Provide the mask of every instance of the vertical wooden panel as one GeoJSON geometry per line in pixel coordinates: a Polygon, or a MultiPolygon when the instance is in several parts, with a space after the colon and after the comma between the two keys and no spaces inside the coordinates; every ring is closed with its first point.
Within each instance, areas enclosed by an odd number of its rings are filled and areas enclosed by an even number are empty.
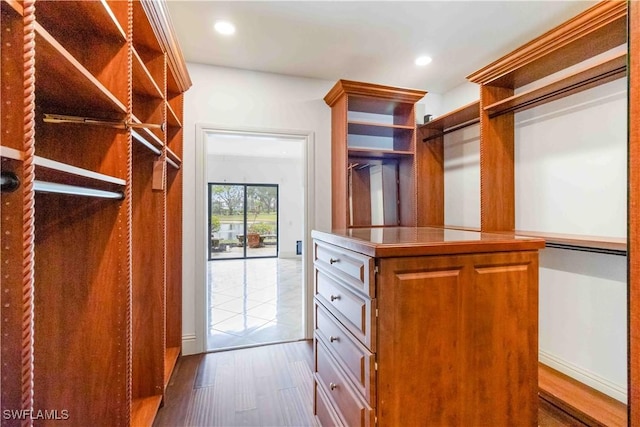
{"type": "Polygon", "coordinates": [[[480,124],[481,129],[480,142],[481,224],[481,231],[511,231],[515,229],[514,156],[514,113],[508,113],[495,118],[489,118],[488,113],[483,110],[484,107],[514,94],[511,88],[495,87],[484,85],[481,87],[480,124]]]}
{"type": "Polygon", "coordinates": [[[629,359],[628,363],[629,369],[629,426],[640,426],[640,250],[640,193],[640,89],[640,4],[636,1],[628,1],[629,61],[628,73],[629,85],[629,121],[629,169],[628,214],[629,228],[628,232],[629,292],[629,359]]]}
{"type": "Polygon", "coordinates": [[[440,137],[423,143],[422,139],[431,135],[434,131],[425,129],[418,132],[416,144],[416,172],[418,184],[417,199],[417,226],[433,226],[440,227],[444,225],[444,138],[440,137]]]}
{"type": "Polygon", "coordinates": [[[347,96],[343,95],[332,107],[332,133],[331,150],[332,186],[331,190],[332,204],[332,229],[345,229],[349,225],[348,208],[348,194],[347,171],[348,164],[347,149],[347,96]]]}
{"type": "Polygon", "coordinates": [[[351,204],[347,203],[347,207],[348,217],[353,216],[353,221],[346,220],[349,225],[358,226],[370,225],[372,220],[371,215],[370,175],[369,167],[361,169],[352,168],[348,174],[351,181],[347,184],[351,194],[351,204]],[[350,208],[352,206],[352,213],[350,208]]]}

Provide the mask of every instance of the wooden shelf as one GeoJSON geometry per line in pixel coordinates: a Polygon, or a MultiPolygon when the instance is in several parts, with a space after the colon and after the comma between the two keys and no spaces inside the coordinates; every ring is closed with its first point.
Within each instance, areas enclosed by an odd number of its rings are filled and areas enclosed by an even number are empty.
{"type": "Polygon", "coordinates": [[[4,146],[0,146],[0,157],[12,159],[14,160],[23,161],[25,157],[25,155],[23,151],[4,146]]]}
{"type": "Polygon", "coordinates": [[[410,134],[415,128],[412,126],[384,124],[364,122],[348,121],[348,134],[369,136],[386,137],[399,137],[410,134]]]}
{"type": "Polygon", "coordinates": [[[157,395],[149,397],[136,399],[131,403],[131,420],[130,425],[137,427],[151,427],[162,401],[162,395],[157,395]]]}
{"type": "Polygon", "coordinates": [[[559,408],[587,425],[598,426],[627,426],[627,406],[620,402],[569,377],[539,362],[538,374],[539,386],[539,394],[541,398],[559,408]]]}
{"type": "Polygon", "coordinates": [[[540,88],[530,90],[484,107],[491,118],[510,112],[521,111],[564,97],[568,96],[617,79],[625,76],[627,57],[625,53],[621,53],[614,58],[587,68],[578,70],[570,75],[554,81],[540,88]]]}
{"type": "Polygon", "coordinates": [[[176,364],[181,351],[180,347],[168,347],[165,352],[164,375],[165,385],[164,383],[165,389],[168,384],[171,376],[176,364]]]}
{"type": "Polygon", "coordinates": [[[178,156],[168,147],[166,148],[167,158],[167,163],[176,169],[180,169],[182,161],[179,156],[178,156]]]}
{"type": "Polygon", "coordinates": [[[82,1],[76,2],[72,8],[66,2],[52,1],[41,2],[37,6],[37,20],[46,28],[60,28],[59,23],[65,22],[64,30],[66,34],[96,35],[105,38],[111,38],[126,44],[127,39],[125,31],[119,23],[110,7],[106,1],[82,1]]]}
{"type": "Polygon", "coordinates": [[[36,170],[36,175],[38,179],[41,172],[41,167],[64,175],[60,176],[75,176],[88,179],[99,182],[124,186],[126,185],[126,180],[88,170],[52,160],[43,157],[35,156],[34,159],[34,164],[38,167],[36,170]]]}
{"type": "Polygon", "coordinates": [[[460,226],[446,225],[442,228],[447,229],[464,231],[468,231],[479,232],[482,230],[478,227],[466,227],[460,226]]]}
{"type": "Polygon", "coordinates": [[[171,127],[182,128],[182,122],[181,122],[173,108],[169,102],[166,103],[167,111],[167,124],[171,127]]]}
{"type": "MultiPolygon", "coordinates": [[[[134,137],[138,136],[144,139],[148,142],[153,146],[161,149],[164,145],[163,141],[154,133],[150,129],[146,128],[140,128],[135,131],[131,131],[135,134],[134,137]]],[[[143,123],[134,115],[132,115],[132,119],[134,123],[143,123]]]]}
{"type": "Polygon", "coordinates": [[[151,24],[142,1],[133,1],[133,43],[136,50],[140,50],[142,48],[148,51],[156,52],[162,54],[163,50],[160,45],[151,24]]]}
{"type": "Polygon", "coordinates": [[[126,106],[106,88],[39,24],[35,22],[36,34],[36,62],[41,65],[36,71],[36,95],[40,103],[61,114],[76,114],[80,115],[87,110],[101,113],[105,118],[114,119],[123,119],[127,110],[126,106]]]}
{"type": "Polygon", "coordinates": [[[592,236],[552,233],[516,230],[514,234],[526,237],[538,237],[546,239],[546,246],[565,249],[582,250],[592,252],[605,253],[617,255],[626,255],[627,251],[627,242],[626,238],[620,238],[592,236]]]}
{"type": "Polygon", "coordinates": [[[434,119],[418,127],[420,130],[431,130],[443,132],[451,128],[457,128],[468,123],[470,125],[476,123],[479,119],[480,105],[480,101],[475,101],[434,119]]]}
{"type": "Polygon", "coordinates": [[[6,4],[9,6],[17,13],[21,16],[24,16],[24,11],[23,7],[21,3],[15,0],[4,0],[2,4],[6,4]]]}
{"type": "Polygon", "coordinates": [[[137,51],[134,49],[132,50],[133,56],[133,92],[153,98],[164,99],[163,93],[153,78],[137,51]]]}
{"type": "Polygon", "coordinates": [[[348,150],[348,156],[362,157],[385,158],[390,158],[388,159],[396,158],[411,157],[415,154],[411,151],[384,150],[380,149],[360,148],[353,148],[349,147],[348,150]]]}

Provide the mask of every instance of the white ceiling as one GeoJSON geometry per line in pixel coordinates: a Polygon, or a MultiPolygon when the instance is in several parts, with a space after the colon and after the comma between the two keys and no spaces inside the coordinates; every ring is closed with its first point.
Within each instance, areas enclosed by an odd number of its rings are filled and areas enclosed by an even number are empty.
{"type": "Polygon", "coordinates": [[[168,8],[186,61],[289,75],[318,78],[332,81],[346,79],[427,90],[436,93],[443,93],[464,82],[467,75],[586,9],[596,1],[377,1],[210,1],[168,0],[168,8]],[[229,37],[219,36],[213,29],[213,22],[220,19],[232,21],[236,25],[237,33],[229,37]],[[414,65],[414,59],[420,55],[430,55],[434,62],[421,68],[414,65]]]}

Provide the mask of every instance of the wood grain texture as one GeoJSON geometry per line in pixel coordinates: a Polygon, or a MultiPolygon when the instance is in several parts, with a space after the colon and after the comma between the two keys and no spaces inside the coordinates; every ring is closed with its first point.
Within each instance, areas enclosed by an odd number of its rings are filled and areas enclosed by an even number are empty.
{"type": "Polygon", "coordinates": [[[512,231],[515,227],[515,183],[514,172],[515,168],[514,159],[515,152],[514,145],[514,113],[505,114],[491,119],[483,107],[513,95],[513,89],[482,85],[481,90],[480,139],[480,176],[481,228],[482,232],[501,231],[512,231]]]}
{"type": "Polygon", "coordinates": [[[611,427],[627,425],[627,406],[620,402],[569,377],[543,364],[538,364],[540,397],[584,423],[593,426],[607,426],[611,427]]]}
{"type": "Polygon", "coordinates": [[[164,262],[165,256],[164,213],[165,206],[164,193],[152,191],[153,163],[156,158],[152,153],[142,147],[135,145],[133,155],[132,210],[132,336],[133,342],[132,379],[134,399],[163,394],[164,386],[165,312],[165,271],[164,262]]]}
{"type": "Polygon", "coordinates": [[[476,83],[503,86],[519,87],[589,58],[626,42],[626,1],[602,1],[580,14],[470,75],[466,79],[476,83]]]}
{"type": "Polygon", "coordinates": [[[370,225],[372,220],[371,215],[370,174],[369,168],[359,169],[352,167],[348,169],[350,202],[347,205],[347,210],[350,220],[348,225],[355,226],[363,226],[370,225]]]}
{"type": "Polygon", "coordinates": [[[348,164],[347,149],[347,98],[344,96],[339,99],[335,100],[331,110],[332,123],[331,138],[331,156],[332,161],[331,170],[332,182],[331,186],[332,208],[332,228],[344,229],[348,227],[350,223],[348,215],[348,194],[347,171],[348,164]]]}
{"type": "Polygon", "coordinates": [[[628,252],[629,268],[628,300],[629,308],[629,408],[629,423],[633,426],[640,426],[640,250],[640,186],[640,51],[640,4],[632,0],[629,4],[629,105],[629,128],[628,211],[629,222],[628,226],[629,246],[628,252]]]}
{"type": "Polygon", "coordinates": [[[382,425],[537,425],[537,269],[537,252],[521,252],[437,257],[395,258],[381,259],[378,292],[378,422],[382,425]]]}
{"type": "Polygon", "coordinates": [[[376,84],[351,81],[342,79],[337,82],[324,98],[325,102],[331,107],[341,97],[346,94],[355,96],[375,98],[394,101],[401,103],[413,104],[423,98],[428,93],[425,91],[393,87],[376,84]]]}
{"type": "Polygon", "coordinates": [[[154,426],[194,425],[201,426],[238,426],[242,425],[265,426],[315,426],[312,413],[313,381],[310,364],[312,348],[310,340],[289,343],[183,357],[179,361],[172,379],[167,389],[167,404],[159,411],[154,426]]]}
{"type": "Polygon", "coordinates": [[[431,227],[385,227],[383,228],[355,228],[347,230],[339,230],[329,233],[312,230],[312,237],[327,243],[360,253],[372,257],[393,257],[488,252],[530,250],[544,248],[544,240],[539,238],[528,238],[499,233],[484,233],[454,229],[447,229],[431,227]]]}
{"type": "Polygon", "coordinates": [[[431,136],[438,131],[434,131],[429,128],[421,127],[417,131],[416,152],[417,201],[417,227],[438,227],[444,225],[444,138],[441,136],[426,143],[422,142],[423,138],[431,136]]]}

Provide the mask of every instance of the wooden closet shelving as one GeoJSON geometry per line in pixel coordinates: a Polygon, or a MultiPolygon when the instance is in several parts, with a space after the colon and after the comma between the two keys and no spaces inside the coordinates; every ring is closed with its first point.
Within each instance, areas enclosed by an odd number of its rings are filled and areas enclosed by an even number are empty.
{"type": "MultiPolygon", "coordinates": [[[[625,76],[627,53],[614,53],[592,65],[580,66],[582,62],[623,45],[626,41],[626,2],[604,2],[594,6],[572,19],[526,44],[469,76],[469,80],[480,85],[481,103],[481,230],[515,232],[514,154],[514,113],[588,89],[625,76]],[[572,66],[579,67],[567,75],[550,81],[539,87],[515,94],[516,90],[572,66]]],[[[547,238],[550,245],[570,249],[588,250],[622,255],[626,254],[626,240],[612,237],[573,236],[555,233],[515,231],[519,234],[547,238]]]]}
{"type": "MultiPolygon", "coordinates": [[[[514,113],[582,91],[624,77],[627,72],[627,53],[609,55],[627,41],[627,2],[603,1],[582,13],[469,76],[469,81],[480,84],[480,133],[481,231],[486,232],[501,232],[519,235],[545,238],[549,247],[622,255],[627,255],[627,238],[601,237],[515,230],[514,149],[514,113]],[[610,56],[588,66],[578,65],[598,55],[610,56]],[[551,80],[531,90],[524,87],[546,77],[551,80]],[[573,67],[569,74],[553,79],[554,73],[573,67]]],[[[552,396],[563,390],[575,390],[561,393],[560,402],[567,408],[581,406],[587,385],[578,392],[574,381],[560,375],[549,376],[547,368],[541,364],[539,371],[540,396],[552,396]]],[[[591,407],[588,422],[597,425],[626,425],[626,410],[620,410],[620,403],[606,396],[588,391],[591,407]],[[606,421],[611,413],[620,415],[613,424],[606,421]]],[[[630,387],[630,401],[633,405],[633,387],[630,387]]]]}
{"type": "MultiPolygon", "coordinates": [[[[14,173],[22,185],[17,191],[2,194],[2,291],[1,408],[32,411],[65,409],[72,424],[85,424],[105,419],[111,425],[151,425],[164,396],[165,388],[181,351],[182,223],[182,95],[191,84],[162,1],[94,1],[40,2],[0,1],[2,12],[2,100],[12,107],[3,109],[0,153],[3,171],[14,173]],[[173,111],[167,112],[167,99],[171,99],[173,111]],[[172,74],[170,88],[166,74],[172,74]]],[[[10,426],[16,420],[2,420],[10,426]]]]}
{"type": "Polygon", "coordinates": [[[468,126],[479,123],[479,110],[480,106],[479,101],[475,101],[450,112],[442,115],[418,127],[423,133],[428,133],[425,131],[434,131],[428,136],[422,138],[422,142],[427,142],[431,140],[442,136],[453,131],[460,130],[468,126]]]}

